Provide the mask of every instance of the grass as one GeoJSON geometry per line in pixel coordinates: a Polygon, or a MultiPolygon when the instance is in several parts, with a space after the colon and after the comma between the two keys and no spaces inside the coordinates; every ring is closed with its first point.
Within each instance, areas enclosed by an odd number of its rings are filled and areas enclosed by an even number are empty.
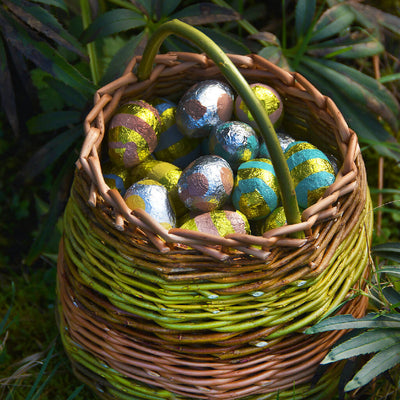
{"type": "Polygon", "coordinates": [[[19,271],[0,271],[0,315],[5,326],[3,328],[0,319],[0,398],[7,400],[64,400],[68,399],[87,400],[96,399],[93,393],[79,381],[73,374],[67,357],[62,347],[57,327],[55,309],[56,302],[55,283],[56,266],[46,267],[28,273],[19,271]]]}

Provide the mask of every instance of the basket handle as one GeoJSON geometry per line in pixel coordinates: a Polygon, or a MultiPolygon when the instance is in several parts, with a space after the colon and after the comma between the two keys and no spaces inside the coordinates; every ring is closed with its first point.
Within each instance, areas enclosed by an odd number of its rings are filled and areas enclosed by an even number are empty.
{"type": "MultiPolygon", "coordinates": [[[[151,73],[155,57],[162,43],[169,35],[174,34],[182,37],[191,41],[209,56],[214,62],[231,85],[242,98],[259,127],[260,131],[268,149],[277,178],[282,198],[282,203],[286,216],[288,225],[296,224],[301,222],[301,217],[298,205],[293,181],[290,175],[289,169],[274,128],[261,103],[254,94],[246,80],[233,63],[217,44],[206,35],[197,29],[181,21],[175,19],[164,23],[156,30],[150,38],[146,46],[140,63],[138,69],[138,78],[142,81],[148,79],[151,73]]],[[[295,237],[304,237],[304,231],[294,233],[295,237]]]]}

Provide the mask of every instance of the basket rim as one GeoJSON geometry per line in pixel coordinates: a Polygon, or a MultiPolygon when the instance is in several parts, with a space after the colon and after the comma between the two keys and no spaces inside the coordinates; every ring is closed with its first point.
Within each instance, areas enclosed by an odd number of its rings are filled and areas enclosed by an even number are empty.
{"type": "Polygon", "coordinates": [[[227,249],[233,249],[266,261],[270,253],[269,249],[274,246],[297,248],[301,247],[313,240],[312,228],[324,221],[340,217],[340,210],[336,204],[340,198],[354,191],[361,185],[366,186],[366,182],[360,181],[358,164],[362,164],[361,153],[356,133],[349,128],[343,116],[331,98],[324,95],[301,74],[284,70],[258,55],[254,54],[244,56],[232,54],[226,54],[241,72],[268,75],[275,79],[282,88],[315,105],[336,126],[334,132],[336,141],[343,158],[343,162],[334,182],[317,202],[303,211],[301,223],[276,228],[266,232],[261,236],[234,233],[223,237],[207,233],[175,228],[167,230],[142,209],[131,210],[127,205],[117,189],[111,189],[106,183],[103,177],[99,155],[99,150],[106,132],[106,125],[122,98],[151,90],[152,86],[160,78],[166,78],[189,71],[196,67],[209,73],[218,70],[213,61],[205,54],[181,52],[172,52],[155,56],[155,65],[149,79],[139,82],[134,72],[142,57],[137,55],[129,62],[122,76],[97,90],[94,97],[94,106],[87,115],[84,122],[85,139],[76,165],[79,170],[83,169],[91,182],[88,202],[92,207],[96,207],[99,195],[112,208],[115,216],[115,228],[123,232],[126,222],[142,229],[156,248],[162,253],[170,252],[169,243],[181,243],[221,261],[227,260],[231,254],[227,249]],[[303,239],[288,237],[292,233],[304,231],[307,236],[303,239]],[[223,250],[214,247],[219,245],[223,250]]]}

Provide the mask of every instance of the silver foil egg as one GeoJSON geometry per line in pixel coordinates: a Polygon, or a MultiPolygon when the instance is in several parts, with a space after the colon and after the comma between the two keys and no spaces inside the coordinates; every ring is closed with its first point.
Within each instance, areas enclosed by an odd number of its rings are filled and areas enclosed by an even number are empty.
{"type": "Polygon", "coordinates": [[[186,136],[194,138],[207,137],[213,126],[231,119],[234,105],[234,95],[232,90],[228,85],[221,81],[215,80],[205,80],[194,85],[185,92],[178,104],[176,112],[176,123],[180,131],[186,136]]]}
{"type": "Polygon", "coordinates": [[[142,179],[129,187],[124,195],[124,199],[129,208],[133,210],[139,208],[144,210],[151,216],[167,229],[170,229],[176,226],[176,216],[171,205],[167,189],[160,183],[152,179],[142,179]]]}
{"type": "Polygon", "coordinates": [[[200,157],[186,167],[181,176],[178,182],[178,193],[181,200],[189,210],[194,211],[208,212],[220,208],[228,199],[232,191],[234,181],[233,172],[228,162],[221,157],[214,155],[206,155],[200,157]]]}
{"type": "Polygon", "coordinates": [[[242,162],[248,161],[256,157],[259,151],[259,142],[255,130],[249,125],[243,122],[237,121],[229,121],[215,126],[211,131],[209,138],[209,149],[210,153],[223,157],[231,166],[233,170],[236,170],[242,162]]]}

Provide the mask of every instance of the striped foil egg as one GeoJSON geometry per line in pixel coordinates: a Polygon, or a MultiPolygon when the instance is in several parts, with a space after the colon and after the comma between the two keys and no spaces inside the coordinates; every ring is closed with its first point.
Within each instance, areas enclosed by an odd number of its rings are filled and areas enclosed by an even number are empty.
{"type": "Polygon", "coordinates": [[[316,202],[322,196],[325,191],[335,180],[335,171],[328,158],[323,152],[309,142],[301,141],[297,141],[288,145],[285,151],[285,156],[295,188],[298,203],[301,208],[307,208],[316,202]]]}
{"type": "Polygon", "coordinates": [[[187,229],[225,237],[228,234],[235,233],[250,234],[250,227],[246,216],[239,211],[221,210],[214,210],[209,212],[198,215],[185,221],[181,226],[182,229],[187,229]]]}
{"type": "Polygon", "coordinates": [[[148,103],[142,100],[136,100],[127,102],[121,106],[111,120],[108,129],[108,151],[111,161],[116,165],[128,168],[135,166],[150,156],[156,147],[161,126],[161,121],[157,110],[148,103]]]}
{"type": "Polygon", "coordinates": [[[250,220],[257,220],[267,217],[280,203],[280,192],[275,172],[270,159],[259,158],[241,164],[238,169],[232,194],[232,201],[235,208],[243,213],[250,220]]]}

